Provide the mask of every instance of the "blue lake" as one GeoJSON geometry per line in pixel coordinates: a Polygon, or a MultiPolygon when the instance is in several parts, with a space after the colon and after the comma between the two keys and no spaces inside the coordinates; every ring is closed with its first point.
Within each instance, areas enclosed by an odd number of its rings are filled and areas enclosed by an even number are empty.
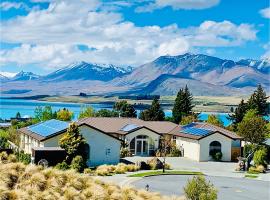
{"type": "MultiPolygon", "coordinates": [[[[95,110],[104,109],[112,109],[112,105],[110,104],[104,104],[100,103],[88,104],[73,103],[53,102],[48,102],[32,100],[16,99],[1,99],[0,97],[0,118],[5,119],[10,119],[11,117],[15,117],[16,113],[20,112],[21,116],[34,116],[34,111],[37,106],[44,106],[48,105],[52,106],[54,112],[62,108],[66,108],[74,112],[74,119],[77,119],[78,116],[82,106],[92,106],[95,110]]],[[[214,113],[202,112],[199,116],[200,121],[201,120],[207,120],[209,114],[213,114],[217,115],[224,124],[226,126],[227,126],[232,122],[226,117],[228,117],[228,113],[214,113]]],[[[164,110],[166,116],[172,116],[172,111],[170,110],[164,110]]],[[[141,110],[137,110],[138,114],[141,110]]]]}

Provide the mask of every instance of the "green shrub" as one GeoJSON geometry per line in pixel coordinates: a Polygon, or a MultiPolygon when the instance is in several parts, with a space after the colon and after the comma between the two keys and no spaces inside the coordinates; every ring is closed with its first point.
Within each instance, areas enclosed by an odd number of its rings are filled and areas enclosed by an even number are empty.
{"type": "Polygon", "coordinates": [[[246,144],[245,146],[244,144],[243,153],[243,154],[245,158],[251,153],[255,150],[256,146],[257,145],[251,144],[246,144]]]}
{"type": "Polygon", "coordinates": [[[178,149],[176,145],[173,145],[170,150],[170,153],[166,156],[173,157],[180,157],[181,156],[181,152],[179,148],[178,149]]]}
{"type": "Polygon", "coordinates": [[[57,169],[62,170],[66,170],[70,168],[70,167],[64,160],[63,162],[59,163],[54,167],[57,169]]]}
{"type": "Polygon", "coordinates": [[[220,161],[222,158],[222,152],[217,152],[215,155],[215,160],[220,161]]]}
{"type": "Polygon", "coordinates": [[[254,157],[253,158],[255,166],[257,166],[261,165],[266,166],[267,164],[266,159],[267,161],[267,150],[266,148],[262,148],[258,150],[254,153],[254,157]]]}
{"type": "Polygon", "coordinates": [[[122,147],[120,151],[120,157],[122,158],[131,156],[131,154],[128,148],[124,148],[122,147]]]}
{"type": "Polygon", "coordinates": [[[195,176],[190,180],[189,180],[184,188],[184,192],[187,199],[192,200],[216,200],[217,198],[217,191],[214,187],[209,181],[207,182],[203,176],[195,176]]]}
{"type": "Polygon", "coordinates": [[[83,172],[84,169],[86,165],[85,166],[85,162],[83,158],[81,158],[83,157],[78,155],[74,158],[73,158],[70,166],[73,170],[74,169],[79,172],[83,172]]]}
{"type": "Polygon", "coordinates": [[[19,162],[23,162],[25,165],[26,163],[26,165],[31,163],[31,155],[30,154],[26,154],[22,152],[19,152],[15,154],[17,158],[17,159],[19,162]]]}

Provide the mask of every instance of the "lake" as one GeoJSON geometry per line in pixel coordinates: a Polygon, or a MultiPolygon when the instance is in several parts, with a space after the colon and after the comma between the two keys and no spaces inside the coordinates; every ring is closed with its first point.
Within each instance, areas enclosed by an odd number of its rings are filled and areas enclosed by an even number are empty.
{"type": "MultiPolygon", "coordinates": [[[[34,116],[34,111],[37,106],[44,106],[49,105],[52,107],[53,111],[56,111],[63,108],[66,108],[74,112],[74,119],[77,119],[78,116],[82,106],[92,106],[95,110],[106,109],[112,109],[112,105],[111,104],[99,103],[85,104],[81,103],[75,103],[53,102],[49,102],[33,100],[17,99],[6,99],[0,98],[0,118],[3,119],[10,119],[11,117],[15,117],[17,112],[21,112],[20,113],[22,117],[27,116],[34,116]]],[[[199,116],[200,121],[201,120],[207,120],[209,114],[216,114],[219,118],[224,124],[224,126],[228,126],[231,122],[227,117],[228,117],[228,113],[216,113],[202,112],[199,116]]],[[[164,110],[166,116],[172,116],[172,111],[170,110],[164,110]]],[[[137,114],[141,112],[141,110],[137,110],[137,114]]]]}

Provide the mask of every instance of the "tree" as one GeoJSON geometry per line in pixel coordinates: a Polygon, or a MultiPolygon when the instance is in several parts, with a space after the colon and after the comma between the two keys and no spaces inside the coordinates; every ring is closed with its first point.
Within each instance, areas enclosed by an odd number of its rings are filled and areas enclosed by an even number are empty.
{"type": "Polygon", "coordinates": [[[19,118],[21,118],[21,116],[20,112],[17,112],[16,115],[17,120],[19,118]]]}
{"type": "Polygon", "coordinates": [[[82,156],[85,162],[86,162],[87,157],[87,153],[85,150],[86,141],[80,133],[79,128],[75,123],[71,123],[68,128],[67,131],[60,140],[59,143],[60,147],[66,150],[67,155],[66,160],[67,164],[70,164],[73,159],[74,158],[78,155],[82,156]]]}
{"type": "Polygon", "coordinates": [[[237,107],[232,115],[229,115],[229,119],[233,122],[234,128],[236,128],[237,124],[241,122],[247,110],[247,104],[245,103],[243,99],[242,99],[240,103],[237,107]]]}
{"type": "Polygon", "coordinates": [[[180,123],[180,125],[186,125],[191,123],[194,122],[198,121],[197,115],[195,114],[191,114],[193,115],[190,115],[182,117],[182,119],[180,123]]]}
{"type": "Polygon", "coordinates": [[[217,191],[214,187],[209,181],[207,182],[205,178],[202,176],[195,176],[190,180],[188,180],[188,182],[184,188],[185,195],[187,199],[192,200],[216,200],[217,198],[217,191]]]}
{"type": "Polygon", "coordinates": [[[79,117],[79,119],[89,117],[94,117],[95,116],[95,112],[93,108],[90,106],[86,107],[81,107],[81,108],[79,115],[78,119],[79,117]]]}
{"type": "Polygon", "coordinates": [[[120,116],[123,117],[127,117],[136,118],[137,116],[136,110],[135,109],[132,105],[127,103],[127,101],[123,100],[124,101],[116,102],[113,108],[117,111],[120,112],[120,116]]]}
{"type": "Polygon", "coordinates": [[[175,123],[179,123],[182,119],[183,116],[186,116],[191,114],[192,113],[192,109],[194,106],[192,103],[193,97],[188,88],[187,85],[186,86],[184,89],[182,87],[177,94],[172,112],[172,113],[174,120],[175,123]]]}
{"type": "Polygon", "coordinates": [[[117,117],[119,116],[118,112],[117,112],[113,110],[103,109],[98,110],[95,114],[96,117],[117,117]]]}
{"type": "Polygon", "coordinates": [[[207,121],[206,122],[210,124],[217,125],[215,126],[223,127],[223,124],[221,120],[215,115],[211,114],[210,116],[209,114],[207,121]]]}
{"type": "Polygon", "coordinates": [[[266,93],[263,89],[261,85],[259,84],[257,88],[254,92],[249,99],[247,103],[249,109],[255,109],[257,110],[259,115],[266,115],[267,113],[267,98],[266,93]]]}
{"type": "Polygon", "coordinates": [[[253,118],[257,116],[258,116],[258,111],[255,109],[249,109],[248,111],[247,109],[245,116],[244,114],[243,120],[248,120],[253,118]]]}
{"type": "Polygon", "coordinates": [[[46,121],[51,119],[55,119],[57,117],[55,113],[53,113],[52,108],[51,106],[46,106],[43,108],[39,106],[37,107],[36,107],[34,112],[35,114],[35,118],[39,121],[46,121]]]}
{"type": "Polygon", "coordinates": [[[155,99],[153,100],[151,105],[150,108],[145,110],[140,113],[140,119],[147,121],[164,121],[165,117],[165,113],[163,111],[161,107],[158,99],[157,98],[153,98],[155,99]]]}
{"type": "Polygon", "coordinates": [[[57,112],[57,118],[58,120],[67,121],[71,121],[71,120],[73,117],[73,112],[68,110],[69,109],[64,108],[60,110],[57,112]]]}
{"type": "Polygon", "coordinates": [[[263,118],[259,116],[257,116],[250,118],[248,117],[244,120],[238,124],[237,132],[240,136],[244,138],[244,140],[249,142],[252,144],[259,144],[265,141],[268,131],[267,129],[266,122],[263,118]]]}

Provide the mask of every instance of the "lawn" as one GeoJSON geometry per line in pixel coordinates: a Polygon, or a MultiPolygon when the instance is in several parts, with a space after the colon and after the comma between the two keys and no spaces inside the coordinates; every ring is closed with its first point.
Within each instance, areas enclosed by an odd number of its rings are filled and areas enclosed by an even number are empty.
{"type": "Polygon", "coordinates": [[[168,170],[164,173],[160,170],[156,171],[153,171],[138,173],[127,176],[130,177],[144,177],[149,176],[166,175],[202,175],[204,174],[200,172],[188,171],[168,171],[168,170]]]}
{"type": "Polygon", "coordinates": [[[257,178],[258,176],[259,175],[250,174],[246,174],[245,177],[248,178],[257,178]]]}

